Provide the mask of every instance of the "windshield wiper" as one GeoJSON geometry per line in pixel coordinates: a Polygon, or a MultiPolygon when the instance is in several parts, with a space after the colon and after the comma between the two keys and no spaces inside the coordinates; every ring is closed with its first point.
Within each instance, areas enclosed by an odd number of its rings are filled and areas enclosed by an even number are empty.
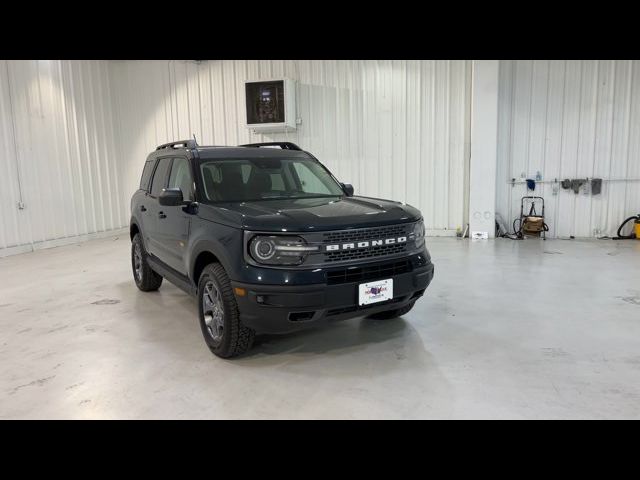
{"type": "Polygon", "coordinates": [[[287,199],[295,197],[292,195],[276,195],[272,196],[264,196],[257,200],[261,200],[280,199],[287,199]]]}
{"type": "Polygon", "coordinates": [[[300,199],[323,198],[327,198],[340,197],[340,195],[314,194],[307,195],[293,194],[289,194],[290,195],[266,196],[262,197],[258,199],[252,200],[245,200],[248,201],[273,200],[274,199],[300,199]]]}

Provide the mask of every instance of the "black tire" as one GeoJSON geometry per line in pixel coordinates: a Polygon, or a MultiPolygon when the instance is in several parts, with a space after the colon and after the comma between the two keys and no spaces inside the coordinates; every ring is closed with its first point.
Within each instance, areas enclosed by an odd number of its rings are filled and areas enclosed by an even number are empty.
{"type": "Polygon", "coordinates": [[[198,282],[198,297],[200,326],[206,343],[212,353],[221,358],[228,358],[238,356],[251,348],[255,335],[255,331],[243,325],[240,319],[238,307],[229,278],[221,264],[213,263],[205,267],[198,282]],[[223,316],[219,323],[214,324],[213,315],[208,315],[209,325],[205,320],[205,291],[209,292],[209,296],[217,294],[222,307],[223,316]]]}
{"type": "Polygon", "coordinates": [[[158,290],[162,283],[163,277],[151,269],[147,261],[147,254],[144,248],[140,234],[136,233],[132,241],[132,245],[131,256],[133,275],[136,286],[142,291],[146,292],[158,290]],[[137,272],[136,257],[136,251],[138,251],[139,257],[139,269],[137,272]]]}
{"type": "Polygon", "coordinates": [[[416,301],[414,301],[402,307],[397,309],[380,312],[368,316],[368,318],[379,320],[384,320],[396,318],[401,316],[409,312],[413,307],[416,301]]]}

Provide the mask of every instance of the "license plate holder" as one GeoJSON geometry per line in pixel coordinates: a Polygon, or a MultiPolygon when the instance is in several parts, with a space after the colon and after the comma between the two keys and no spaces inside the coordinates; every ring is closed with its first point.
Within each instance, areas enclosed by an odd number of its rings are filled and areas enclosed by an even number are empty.
{"type": "Polygon", "coordinates": [[[393,298],[393,279],[385,279],[376,281],[364,283],[359,285],[358,301],[358,305],[361,306],[382,302],[393,298]]]}

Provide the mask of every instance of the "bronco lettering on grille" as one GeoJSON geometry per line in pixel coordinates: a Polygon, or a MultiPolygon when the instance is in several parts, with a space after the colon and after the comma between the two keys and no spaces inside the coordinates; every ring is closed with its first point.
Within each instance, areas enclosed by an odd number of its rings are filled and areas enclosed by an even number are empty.
{"type": "Polygon", "coordinates": [[[356,243],[352,242],[348,243],[325,245],[325,251],[336,251],[353,249],[360,248],[364,248],[395,244],[406,243],[407,239],[406,235],[401,237],[389,238],[385,239],[375,240],[360,241],[356,243]]]}

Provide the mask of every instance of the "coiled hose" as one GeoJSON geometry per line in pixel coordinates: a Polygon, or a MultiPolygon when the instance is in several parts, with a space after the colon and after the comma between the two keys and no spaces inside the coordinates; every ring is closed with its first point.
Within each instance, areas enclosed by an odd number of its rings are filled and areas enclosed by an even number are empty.
{"type": "Polygon", "coordinates": [[[629,217],[625,220],[624,221],[619,227],[617,231],[617,236],[612,238],[612,240],[616,240],[633,239],[635,238],[635,233],[632,232],[630,235],[623,236],[621,233],[623,229],[628,222],[632,220],[635,220],[640,221],[640,214],[629,217]]]}

